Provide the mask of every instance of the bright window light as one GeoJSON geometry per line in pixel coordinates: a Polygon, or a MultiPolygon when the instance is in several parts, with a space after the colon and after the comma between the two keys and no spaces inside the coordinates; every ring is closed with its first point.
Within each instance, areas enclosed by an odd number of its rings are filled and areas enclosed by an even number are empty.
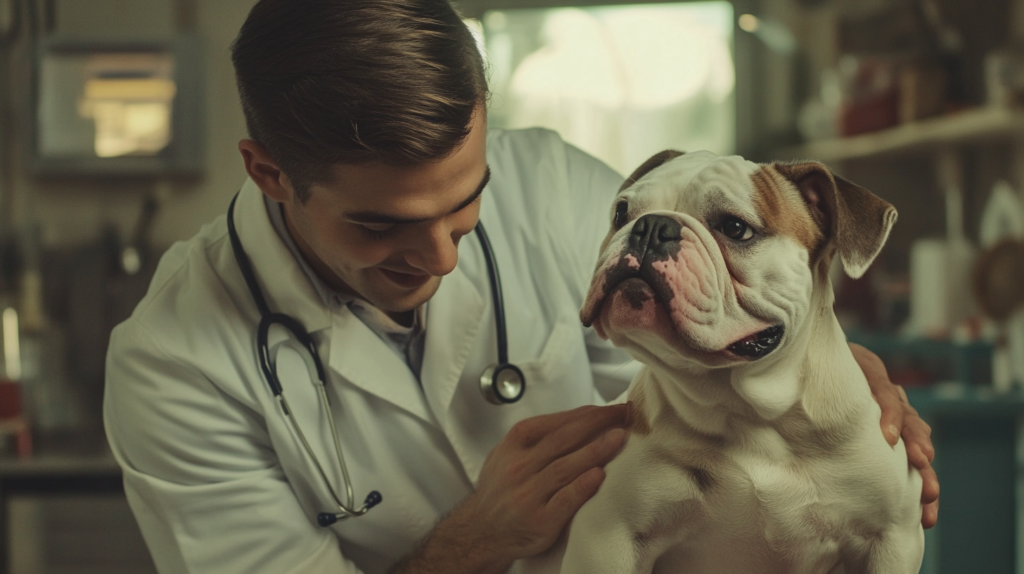
{"type": "Polygon", "coordinates": [[[172,137],[172,112],[178,89],[173,79],[174,61],[173,54],[156,52],[111,52],[85,54],[73,53],[49,55],[42,62],[42,97],[40,103],[40,117],[45,118],[39,144],[44,155],[58,157],[90,153],[102,158],[132,155],[153,156],[167,147],[172,137]]]}
{"type": "Polygon", "coordinates": [[[757,31],[760,26],[760,21],[756,16],[749,14],[744,14],[739,17],[738,22],[740,28],[747,32],[753,33],[757,31]]]}
{"type": "Polygon", "coordinates": [[[735,151],[734,69],[732,53],[733,11],[728,1],[667,4],[489,11],[483,17],[483,31],[493,96],[488,114],[491,126],[509,128],[541,126],[556,130],[567,140],[626,174],[652,154],[670,148],[692,151],[705,148],[720,154],[735,151]]]}

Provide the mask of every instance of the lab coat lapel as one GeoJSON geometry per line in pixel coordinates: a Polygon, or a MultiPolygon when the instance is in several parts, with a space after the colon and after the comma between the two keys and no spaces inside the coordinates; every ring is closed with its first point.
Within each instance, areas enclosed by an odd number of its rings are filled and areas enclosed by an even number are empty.
{"type": "MultiPolygon", "coordinates": [[[[235,223],[243,248],[254,268],[256,278],[272,312],[284,313],[298,319],[309,333],[331,327],[331,313],[294,257],[273,227],[266,210],[262,191],[248,178],[238,194],[234,215],[235,223]]],[[[239,271],[239,282],[243,281],[239,271]]]]}
{"type": "Polygon", "coordinates": [[[401,408],[431,424],[436,424],[419,387],[419,383],[403,358],[349,310],[346,308],[335,314],[330,340],[329,367],[351,384],[401,408]]]}
{"type": "Polygon", "coordinates": [[[446,433],[451,438],[454,431],[448,421],[447,411],[455,394],[470,354],[480,332],[485,306],[485,299],[477,287],[473,284],[459,266],[443,279],[437,292],[428,304],[427,327],[421,379],[428,401],[446,433]]]}

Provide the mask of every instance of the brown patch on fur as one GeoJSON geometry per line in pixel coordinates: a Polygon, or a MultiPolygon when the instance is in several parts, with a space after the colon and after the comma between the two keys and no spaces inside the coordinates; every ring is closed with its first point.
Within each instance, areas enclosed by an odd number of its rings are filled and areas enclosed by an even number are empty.
{"type": "Polygon", "coordinates": [[[751,178],[755,192],[753,196],[754,204],[764,223],[771,233],[789,236],[805,247],[811,255],[812,264],[816,259],[819,251],[823,246],[826,237],[820,224],[816,221],[800,193],[786,177],[778,172],[774,166],[764,166],[752,174],[751,178]]]}
{"type": "Polygon", "coordinates": [[[674,150],[665,150],[656,154],[647,160],[636,169],[623,183],[619,190],[620,192],[634,184],[646,174],[657,167],[674,158],[685,154],[685,152],[674,150]]]}
{"type": "Polygon", "coordinates": [[[812,215],[828,239],[834,240],[838,252],[848,274],[854,278],[859,278],[881,249],[898,215],[892,205],[863,188],[833,173],[823,164],[816,162],[771,165],[777,173],[795,185],[808,204],[812,215]]]}
{"type": "Polygon", "coordinates": [[[627,405],[626,428],[630,433],[645,436],[650,434],[652,429],[644,409],[644,396],[641,390],[637,387],[631,395],[627,405]]]}

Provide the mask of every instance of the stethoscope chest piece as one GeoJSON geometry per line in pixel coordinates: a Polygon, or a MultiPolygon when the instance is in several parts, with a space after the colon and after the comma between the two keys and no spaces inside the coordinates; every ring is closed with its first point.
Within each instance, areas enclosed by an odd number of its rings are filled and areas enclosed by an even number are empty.
{"type": "Polygon", "coordinates": [[[511,363],[490,365],[481,376],[480,383],[481,391],[486,400],[492,404],[499,405],[514,403],[521,399],[525,391],[526,384],[524,375],[520,369],[511,363]]]}

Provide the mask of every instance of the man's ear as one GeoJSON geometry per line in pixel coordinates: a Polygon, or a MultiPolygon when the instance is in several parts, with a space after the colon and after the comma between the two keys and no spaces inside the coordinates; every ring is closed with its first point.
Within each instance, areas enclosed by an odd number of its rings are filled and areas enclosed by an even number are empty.
{"type": "Polygon", "coordinates": [[[854,279],[861,277],[882,249],[897,218],[897,212],[893,206],[867,190],[845,179],[835,175],[823,164],[816,162],[806,162],[791,164],[775,164],[775,168],[795,185],[803,197],[813,217],[828,240],[834,244],[846,273],[854,279]]]}
{"type": "Polygon", "coordinates": [[[281,203],[290,203],[293,195],[293,189],[287,177],[263,146],[259,143],[250,139],[239,140],[238,149],[242,156],[245,169],[248,175],[267,197],[274,201],[281,203]]]}
{"type": "Polygon", "coordinates": [[[623,183],[619,190],[619,192],[633,185],[647,173],[666,162],[674,158],[685,154],[685,152],[674,150],[665,150],[656,154],[647,160],[636,169],[623,183]]]}

